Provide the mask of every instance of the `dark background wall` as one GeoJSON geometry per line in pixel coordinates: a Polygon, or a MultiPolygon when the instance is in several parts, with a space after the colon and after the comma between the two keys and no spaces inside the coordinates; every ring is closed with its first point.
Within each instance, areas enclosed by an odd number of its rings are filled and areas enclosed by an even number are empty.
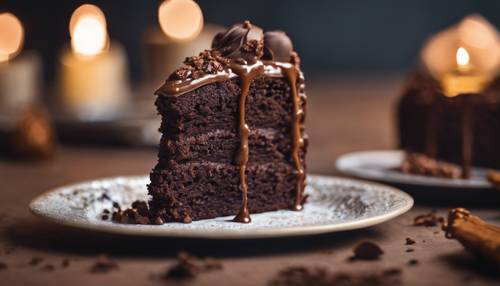
{"type": "MultiPolygon", "coordinates": [[[[480,13],[495,25],[500,27],[500,1],[492,0],[383,0],[371,1],[349,0],[317,0],[313,1],[295,0],[280,1],[262,0],[242,1],[236,0],[200,0],[206,21],[223,25],[228,25],[248,19],[266,29],[283,29],[292,37],[297,51],[301,54],[304,70],[309,73],[329,72],[334,73],[369,72],[387,72],[404,71],[413,64],[423,41],[430,35],[460,20],[463,16],[473,13],[480,13]]],[[[25,46],[40,51],[44,60],[46,81],[53,81],[54,67],[60,47],[69,41],[68,24],[72,11],[84,3],[94,3],[101,7],[107,17],[108,27],[111,37],[125,45],[130,60],[131,72],[133,80],[140,80],[142,72],[142,36],[146,27],[157,23],[156,13],[160,0],[107,0],[91,1],[69,0],[47,1],[25,0],[2,0],[0,4],[0,11],[11,11],[21,18],[26,28],[27,36],[25,46]]]]}

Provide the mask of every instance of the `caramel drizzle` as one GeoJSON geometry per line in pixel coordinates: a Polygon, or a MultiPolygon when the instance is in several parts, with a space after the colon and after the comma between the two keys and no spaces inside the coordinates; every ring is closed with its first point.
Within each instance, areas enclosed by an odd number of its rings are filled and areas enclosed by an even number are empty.
{"type": "Polygon", "coordinates": [[[283,74],[287,79],[289,83],[293,102],[292,121],[292,134],[293,138],[292,143],[292,159],[297,173],[296,188],[296,194],[294,203],[292,207],[293,210],[298,211],[302,210],[303,196],[305,176],[303,165],[300,159],[300,151],[304,143],[301,132],[301,123],[304,113],[304,112],[301,106],[301,102],[297,88],[297,82],[301,73],[296,65],[288,65],[278,64],[281,68],[283,74]]]}
{"type": "Polygon", "coordinates": [[[241,92],[239,98],[239,125],[240,147],[238,154],[239,174],[239,186],[242,196],[242,201],[240,209],[238,213],[233,220],[237,222],[246,223],[251,222],[250,213],[248,209],[248,188],[246,176],[246,171],[249,155],[249,136],[250,130],[246,122],[246,113],[245,109],[246,105],[246,100],[248,96],[251,83],[254,78],[264,72],[264,65],[260,62],[258,62],[251,66],[245,66],[233,64],[230,68],[241,78],[241,92]]]}
{"type": "Polygon", "coordinates": [[[286,78],[290,86],[293,104],[292,117],[292,158],[297,175],[296,193],[294,201],[291,208],[297,211],[302,210],[303,196],[305,176],[304,168],[300,159],[300,151],[304,143],[301,132],[301,122],[304,114],[301,106],[301,102],[297,87],[298,81],[303,80],[298,66],[287,63],[267,62],[258,61],[252,65],[243,65],[235,63],[230,64],[230,69],[213,75],[206,75],[198,79],[184,81],[180,80],[176,81],[168,81],[155,93],[178,96],[185,93],[193,90],[204,85],[216,82],[221,82],[239,76],[241,80],[241,92],[239,98],[239,127],[240,145],[237,158],[239,169],[239,186],[242,196],[242,200],[239,212],[233,219],[236,222],[247,223],[251,222],[250,213],[248,207],[248,188],[246,176],[246,170],[249,157],[249,136],[250,130],[246,122],[245,107],[251,84],[254,78],[263,74],[274,76],[278,75],[286,78]],[[276,68],[280,68],[278,72],[276,68]]]}

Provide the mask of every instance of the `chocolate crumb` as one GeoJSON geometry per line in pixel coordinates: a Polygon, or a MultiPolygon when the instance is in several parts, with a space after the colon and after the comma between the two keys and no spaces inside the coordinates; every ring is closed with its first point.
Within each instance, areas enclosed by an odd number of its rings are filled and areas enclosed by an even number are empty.
{"type": "Polygon", "coordinates": [[[122,210],[121,206],[115,202],[113,207],[117,210],[113,212],[111,217],[112,221],[119,223],[128,224],[141,224],[145,225],[147,224],[151,224],[149,207],[146,202],[137,200],[132,203],[131,208],[129,208],[122,210]]]}
{"type": "Polygon", "coordinates": [[[405,244],[408,245],[412,245],[416,243],[416,241],[409,237],[407,237],[406,240],[405,244]]]}
{"type": "Polygon", "coordinates": [[[350,260],[376,260],[384,253],[382,249],[376,244],[372,242],[368,241],[365,241],[358,244],[353,251],[354,251],[354,256],[351,257],[350,260]]]}
{"type": "Polygon", "coordinates": [[[186,215],[183,220],[183,223],[191,223],[192,221],[191,217],[188,215],[186,215]]]}
{"type": "Polygon", "coordinates": [[[104,209],[103,212],[103,214],[110,214],[111,213],[108,209],[104,209]]]}
{"type": "Polygon", "coordinates": [[[409,153],[406,157],[400,167],[400,171],[404,173],[421,175],[428,176],[457,179],[461,177],[462,173],[460,166],[453,164],[436,160],[423,154],[413,153],[409,153]]]}
{"type": "Polygon", "coordinates": [[[44,259],[40,257],[33,257],[29,262],[28,264],[31,266],[36,266],[40,264],[42,262],[43,262],[44,259]]]}
{"type": "Polygon", "coordinates": [[[386,276],[398,275],[401,274],[402,270],[398,268],[391,268],[384,270],[382,274],[386,276]]]}
{"type": "Polygon", "coordinates": [[[96,200],[100,201],[109,200],[107,201],[111,200],[111,199],[107,193],[102,193],[102,195],[96,200]]]}
{"type": "Polygon", "coordinates": [[[65,268],[69,267],[70,263],[69,259],[67,258],[66,258],[62,260],[61,265],[64,269],[65,268]]]}
{"type": "Polygon", "coordinates": [[[4,250],[4,254],[8,255],[15,251],[16,247],[17,246],[9,246],[4,250]]]}
{"type": "Polygon", "coordinates": [[[8,265],[6,263],[2,262],[0,262],[0,271],[3,271],[8,269],[8,265]]]}
{"type": "Polygon", "coordinates": [[[113,208],[118,209],[116,210],[121,211],[121,207],[117,202],[113,202],[113,208]]]}
{"type": "Polygon", "coordinates": [[[154,224],[159,225],[165,224],[164,223],[164,222],[162,218],[160,217],[156,217],[154,221],[154,224]]]}
{"type": "Polygon", "coordinates": [[[101,254],[98,258],[94,265],[91,267],[90,272],[93,273],[105,273],[118,269],[118,264],[110,259],[107,255],[103,254],[101,254]]]}
{"type": "Polygon", "coordinates": [[[104,213],[101,217],[102,220],[108,220],[109,219],[109,215],[105,214],[104,213]]]}
{"type": "Polygon", "coordinates": [[[414,259],[410,259],[412,260],[409,260],[407,264],[410,266],[414,266],[418,264],[419,264],[418,260],[414,259]]]}
{"type": "Polygon", "coordinates": [[[439,224],[444,224],[445,220],[443,217],[437,215],[435,211],[434,211],[429,212],[429,213],[416,216],[414,219],[414,226],[425,226],[427,227],[436,226],[439,224]]]}
{"type": "Polygon", "coordinates": [[[400,278],[402,270],[398,268],[393,268],[387,269],[381,272],[353,273],[337,272],[339,273],[331,273],[324,268],[316,267],[293,266],[282,270],[269,282],[269,286],[287,286],[291,285],[295,286],[318,285],[322,286],[333,285],[347,285],[351,286],[372,285],[398,285],[401,283],[400,278]]]}
{"type": "Polygon", "coordinates": [[[54,265],[50,264],[48,264],[44,265],[41,269],[42,271],[51,272],[55,270],[55,269],[54,265]]]}
{"type": "Polygon", "coordinates": [[[406,252],[412,252],[415,250],[411,248],[408,249],[406,249],[406,252]]]}
{"type": "Polygon", "coordinates": [[[279,272],[277,276],[268,284],[274,286],[280,286],[293,285],[297,286],[306,285],[332,285],[333,276],[331,278],[326,269],[317,267],[309,268],[301,266],[294,266],[285,269],[279,272]]]}
{"type": "Polygon", "coordinates": [[[218,260],[213,258],[209,258],[201,259],[190,255],[186,252],[182,251],[178,255],[177,262],[175,265],[168,269],[164,275],[162,275],[162,278],[167,280],[176,279],[188,279],[196,277],[199,273],[216,270],[221,270],[223,267],[222,263],[218,260]]]}

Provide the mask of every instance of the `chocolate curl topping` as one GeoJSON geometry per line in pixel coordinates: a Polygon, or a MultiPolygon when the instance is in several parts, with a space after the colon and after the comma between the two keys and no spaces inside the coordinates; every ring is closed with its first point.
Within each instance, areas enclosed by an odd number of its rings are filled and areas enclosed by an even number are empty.
{"type": "Polygon", "coordinates": [[[291,60],[293,49],[293,45],[289,37],[282,31],[269,31],[264,34],[264,54],[263,59],[275,61],[280,62],[290,62],[291,60]]]}
{"type": "Polygon", "coordinates": [[[219,33],[213,38],[212,49],[217,51],[224,57],[235,59],[242,59],[246,61],[253,62],[261,58],[263,54],[263,39],[264,37],[262,29],[253,25],[248,21],[246,21],[242,24],[236,24],[229,28],[227,31],[219,33]]]}

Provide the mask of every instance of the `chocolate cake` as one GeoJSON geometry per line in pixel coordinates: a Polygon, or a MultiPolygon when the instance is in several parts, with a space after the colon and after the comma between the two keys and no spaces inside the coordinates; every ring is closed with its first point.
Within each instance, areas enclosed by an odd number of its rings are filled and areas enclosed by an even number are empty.
{"type": "Polygon", "coordinates": [[[410,152],[422,153],[434,159],[462,165],[461,178],[469,178],[471,166],[500,168],[500,49],[499,34],[495,26],[479,15],[474,14],[466,17],[459,22],[429,38],[424,45],[420,57],[420,66],[410,77],[405,87],[398,105],[397,114],[400,147],[410,152]]]}
{"type": "Polygon", "coordinates": [[[423,153],[431,157],[454,163],[494,168],[500,168],[500,79],[493,80],[480,94],[466,94],[451,98],[444,96],[438,82],[420,69],[412,75],[398,104],[397,117],[400,147],[410,152],[423,153]],[[469,127],[464,125],[464,114],[470,116],[469,127]],[[464,128],[469,131],[464,133],[464,128]]]}
{"type": "Polygon", "coordinates": [[[263,32],[260,28],[247,21],[216,35],[211,48],[185,60],[184,65],[171,74],[164,84],[156,93],[156,107],[162,118],[160,130],[162,136],[159,148],[158,162],[150,174],[151,182],[148,188],[151,198],[149,205],[153,216],[165,222],[186,222],[223,216],[235,215],[234,221],[250,223],[250,214],[288,208],[301,211],[304,200],[305,160],[307,140],[304,130],[306,96],[304,92],[304,79],[299,67],[299,58],[293,50],[292,43],[285,33],[280,31],[263,32]]]}

